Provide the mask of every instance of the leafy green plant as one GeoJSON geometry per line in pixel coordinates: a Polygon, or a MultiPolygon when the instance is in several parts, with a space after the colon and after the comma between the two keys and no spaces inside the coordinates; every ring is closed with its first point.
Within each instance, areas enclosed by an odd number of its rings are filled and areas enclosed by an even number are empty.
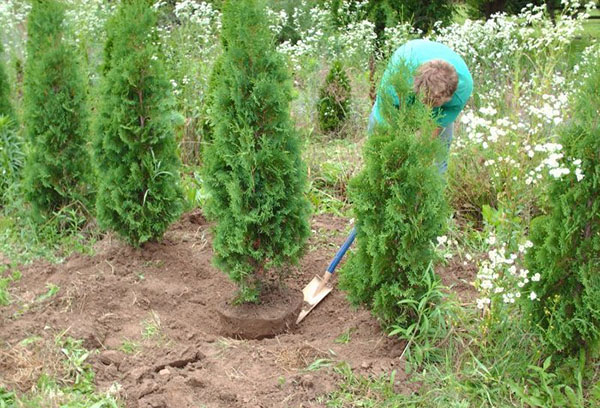
{"type": "Polygon", "coordinates": [[[49,299],[53,297],[57,294],[60,289],[58,286],[52,283],[47,283],[46,286],[47,290],[48,291],[41,295],[36,298],[36,302],[42,302],[49,299]]]}
{"type": "Polygon", "coordinates": [[[351,329],[346,330],[335,339],[334,342],[340,344],[347,344],[350,342],[352,333],[355,329],[353,328],[349,328],[351,329]]]}
{"type": "Polygon", "coordinates": [[[552,371],[552,357],[547,357],[541,366],[530,364],[528,367],[529,375],[523,379],[524,384],[511,383],[511,388],[520,399],[531,407],[560,407],[565,406],[577,408],[583,408],[586,406],[584,402],[585,398],[583,394],[583,374],[585,367],[585,354],[581,353],[577,370],[576,369],[577,385],[575,389],[569,385],[562,382],[558,374],[552,371]]]}
{"type": "Polygon", "coordinates": [[[64,4],[55,0],[34,0],[27,22],[27,60],[25,68],[24,102],[25,130],[29,147],[25,167],[24,187],[27,199],[32,204],[34,219],[44,221],[53,213],[67,206],[74,206],[84,213],[91,196],[89,181],[91,171],[89,154],[86,147],[88,135],[88,121],[89,115],[86,104],[86,82],[80,66],[80,57],[68,39],[71,34],[67,26],[64,4]]]}
{"type": "Polygon", "coordinates": [[[547,214],[533,220],[530,229],[530,238],[534,245],[527,254],[526,263],[532,274],[537,274],[540,278],[532,281],[527,287],[529,294],[524,302],[525,314],[532,326],[543,335],[551,349],[569,354],[577,354],[580,348],[599,351],[600,337],[600,281],[598,275],[598,266],[600,262],[600,174],[600,159],[598,155],[600,148],[600,121],[597,113],[600,108],[600,63],[596,60],[587,73],[587,78],[578,93],[573,119],[560,130],[561,143],[564,147],[564,157],[560,163],[560,176],[552,180],[549,192],[550,209],[547,214]]]}
{"type": "Polygon", "coordinates": [[[2,176],[0,179],[0,207],[4,207],[9,202],[11,198],[18,193],[18,189],[21,173],[24,163],[25,157],[23,144],[17,133],[17,127],[12,121],[9,116],[4,116],[0,115],[0,173],[2,176]]]}
{"type": "Polygon", "coordinates": [[[179,172],[180,163],[176,153],[176,146],[173,127],[178,116],[174,113],[170,85],[164,71],[156,26],[156,15],[148,1],[142,0],[124,1],[106,25],[108,39],[105,45],[105,58],[101,88],[101,96],[95,128],[96,138],[94,146],[95,164],[99,181],[97,201],[98,222],[101,226],[115,231],[132,245],[138,246],[147,241],[160,239],[168,227],[181,214],[183,206],[179,172]]]}
{"type": "Polygon", "coordinates": [[[423,278],[435,257],[435,252],[432,242],[440,233],[448,217],[448,209],[443,196],[443,180],[436,164],[442,161],[443,149],[441,143],[430,136],[436,126],[431,117],[430,109],[418,101],[411,101],[411,90],[405,79],[406,71],[401,69],[392,81],[399,100],[400,108],[390,95],[382,93],[385,123],[376,126],[364,147],[365,169],[350,182],[349,193],[356,217],[357,239],[357,251],[351,255],[340,273],[340,286],[347,291],[351,301],[356,304],[365,304],[387,326],[392,325],[403,326],[415,318],[413,306],[399,302],[404,299],[421,299],[428,288],[423,278]]]}
{"type": "Polygon", "coordinates": [[[216,264],[240,287],[235,302],[259,302],[261,282],[266,272],[297,261],[310,231],[308,223],[309,203],[306,197],[306,168],[301,159],[299,140],[289,114],[291,95],[290,79],[283,59],[275,49],[262,2],[253,0],[224,3],[222,37],[224,52],[216,64],[221,75],[212,92],[212,118],[214,133],[206,147],[203,177],[209,198],[205,208],[207,215],[215,221],[213,244],[216,264]]]}
{"type": "Polygon", "coordinates": [[[8,287],[12,279],[4,277],[6,278],[0,278],[0,306],[4,306],[9,305],[11,301],[11,297],[8,291],[8,287]]]}
{"type": "Polygon", "coordinates": [[[4,61],[4,51],[3,46],[0,40],[0,116],[6,116],[14,120],[15,116],[13,108],[11,102],[11,91],[10,86],[6,72],[4,61]]]}
{"type": "Polygon", "coordinates": [[[447,340],[452,333],[452,323],[458,319],[453,318],[457,309],[457,305],[449,300],[444,292],[444,288],[435,273],[431,263],[422,278],[426,288],[420,298],[414,299],[409,298],[400,300],[399,305],[410,309],[415,317],[412,322],[404,326],[393,325],[389,335],[394,335],[407,342],[401,356],[406,356],[407,361],[417,367],[421,366],[425,361],[437,361],[441,358],[440,345],[447,340]]]}
{"type": "Polygon", "coordinates": [[[342,63],[338,60],[333,63],[322,87],[320,91],[320,97],[318,105],[320,127],[323,131],[328,132],[338,131],[343,125],[345,119],[349,112],[351,91],[350,82],[342,63]]]}

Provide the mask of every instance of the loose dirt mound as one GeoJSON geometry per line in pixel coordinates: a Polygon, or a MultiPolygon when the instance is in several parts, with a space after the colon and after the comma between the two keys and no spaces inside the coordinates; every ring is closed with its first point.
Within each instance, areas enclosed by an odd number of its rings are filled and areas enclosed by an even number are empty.
{"type": "MultiPolygon", "coordinates": [[[[94,256],[75,255],[59,266],[40,262],[21,269],[23,277],[12,290],[13,304],[0,312],[0,341],[11,346],[30,336],[44,336],[64,330],[68,336],[84,339],[86,348],[99,350],[89,359],[95,369],[97,384],[104,389],[117,382],[128,407],[312,407],[323,406],[321,396],[334,389],[336,377],[331,367],[345,361],[359,373],[377,375],[399,369],[396,378],[402,391],[409,392],[399,357],[404,345],[386,336],[368,311],[351,308],[341,291],[335,290],[296,328],[275,338],[243,341],[221,337],[215,306],[229,298],[235,289],[226,276],[211,265],[210,226],[198,211],[184,216],[165,236],[163,242],[147,244],[141,249],[134,249],[109,236],[96,245],[94,256]],[[48,283],[60,288],[55,296],[40,301],[40,296],[48,291],[48,283]]],[[[290,289],[300,290],[317,274],[321,274],[350,229],[346,220],[329,216],[316,216],[312,223],[313,232],[306,256],[284,281],[290,289]]],[[[0,382],[24,389],[32,384],[11,382],[16,368],[0,363],[0,382]]]]}

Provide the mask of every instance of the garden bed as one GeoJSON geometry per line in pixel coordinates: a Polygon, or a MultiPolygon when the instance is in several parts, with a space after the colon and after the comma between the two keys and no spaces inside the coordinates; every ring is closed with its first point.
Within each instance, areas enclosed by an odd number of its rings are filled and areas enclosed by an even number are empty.
{"type": "MultiPolygon", "coordinates": [[[[235,288],[226,276],[211,264],[210,226],[198,211],[186,215],[168,231],[163,242],[146,244],[142,249],[134,249],[109,236],[96,244],[94,256],[76,255],[57,265],[39,262],[21,268],[22,277],[11,290],[13,304],[0,310],[0,339],[4,353],[0,361],[0,384],[12,390],[27,391],[36,383],[36,370],[26,370],[39,362],[34,351],[20,353],[18,363],[11,350],[22,340],[36,336],[50,340],[60,334],[84,340],[85,348],[99,351],[88,358],[96,374],[96,382],[101,390],[109,389],[114,383],[120,384],[119,394],[127,407],[301,407],[324,406],[325,395],[336,388],[335,366],[345,361],[357,373],[372,375],[388,374],[397,368],[396,383],[398,392],[413,392],[415,385],[408,382],[400,356],[405,344],[385,335],[368,311],[351,307],[342,292],[336,289],[298,326],[278,336],[261,340],[238,340],[222,336],[222,328],[216,313],[217,306],[229,299],[235,288]],[[45,299],[39,297],[48,293],[49,283],[59,288],[56,294],[45,299]]],[[[313,232],[300,266],[283,281],[290,290],[300,290],[317,274],[321,274],[350,229],[347,219],[330,216],[315,216],[312,221],[313,232]]],[[[442,271],[448,284],[465,284],[470,278],[450,268],[442,271]]]]}

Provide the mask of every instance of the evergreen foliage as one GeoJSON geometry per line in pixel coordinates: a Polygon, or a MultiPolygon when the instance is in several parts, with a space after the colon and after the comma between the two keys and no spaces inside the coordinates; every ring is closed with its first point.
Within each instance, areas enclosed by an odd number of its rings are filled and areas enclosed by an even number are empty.
{"type": "Polygon", "coordinates": [[[339,130],[343,124],[350,107],[351,88],[349,79],[340,61],[335,61],[330,70],[320,91],[320,98],[318,107],[319,113],[319,120],[322,131],[330,132],[339,130]]]}
{"type": "Polygon", "coordinates": [[[7,116],[14,120],[15,119],[14,112],[10,99],[11,92],[9,80],[6,71],[3,56],[4,52],[2,43],[0,40],[0,116],[7,116]]]}
{"type": "Polygon", "coordinates": [[[570,174],[552,181],[549,193],[551,208],[547,215],[534,219],[530,228],[530,238],[534,245],[528,252],[526,260],[530,275],[540,274],[542,279],[530,283],[530,289],[536,296],[536,300],[525,299],[526,314],[529,318],[532,326],[540,331],[552,349],[574,354],[581,348],[590,349],[597,346],[600,338],[600,137],[600,64],[597,60],[580,90],[572,119],[561,131],[561,142],[565,159],[569,161],[581,160],[580,169],[583,178],[578,182],[578,172],[568,162],[564,165],[570,168],[570,174]]]}
{"type": "Polygon", "coordinates": [[[95,128],[94,154],[98,177],[97,215],[100,225],[115,231],[130,243],[137,246],[147,241],[160,239],[170,224],[180,216],[183,206],[179,172],[180,163],[176,153],[176,144],[174,136],[174,123],[177,117],[173,109],[174,103],[171,94],[171,85],[166,77],[158,44],[159,40],[156,30],[156,16],[148,0],[128,0],[122,2],[115,14],[106,24],[107,38],[101,88],[101,96],[95,128]]]}
{"type": "Polygon", "coordinates": [[[215,253],[215,263],[240,287],[236,302],[260,302],[260,285],[268,271],[297,261],[309,233],[309,203],[306,197],[306,169],[301,159],[299,139],[290,118],[291,82],[283,58],[275,51],[274,40],[269,30],[263,3],[256,0],[230,1],[224,3],[222,37],[224,52],[216,65],[220,73],[212,93],[212,119],[214,130],[212,141],[206,146],[203,176],[210,198],[205,209],[208,215],[217,221],[214,231],[213,245],[215,253]]]}
{"type": "Polygon", "coordinates": [[[32,204],[34,218],[41,220],[66,207],[83,211],[89,200],[90,194],[89,184],[90,160],[86,146],[89,124],[89,116],[86,104],[86,84],[75,48],[68,41],[69,33],[65,24],[63,4],[55,0],[34,0],[28,19],[27,59],[25,69],[24,102],[24,118],[26,138],[29,146],[26,162],[24,187],[27,200],[32,204]]]}
{"type": "Polygon", "coordinates": [[[443,196],[444,182],[437,165],[443,158],[443,147],[439,139],[430,137],[437,125],[432,121],[430,108],[415,100],[406,81],[408,69],[400,69],[391,81],[399,97],[400,109],[394,105],[391,95],[381,92],[385,124],[375,126],[364,147],[365,168],[349,183],[349,196],[353,204],[356,221],[358,249],[349,257],[340,274],[340,287],[347,291],[352,304],[366,304],[388,329],[391,325],[403,326],[413,316],[411,306],[400,301],[408,299],[420,299],[427,290],[425,275],[435,256],[432,242],[441,232],[448,215],[448,207],[443,196]]]}

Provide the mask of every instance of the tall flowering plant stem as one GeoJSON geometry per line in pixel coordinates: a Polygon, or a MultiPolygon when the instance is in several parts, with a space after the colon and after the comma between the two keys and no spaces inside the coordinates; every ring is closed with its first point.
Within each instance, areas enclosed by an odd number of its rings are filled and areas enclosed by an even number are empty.
{"type": "Polygon", "coordinates": [[[448,208],[443,195],[444,182],[437,165],[441,159],[443,148],[439,140],[431,136],[436,125],[432,119],[430,110],[418,101],[412,101],[410,88],[404,79],[409,76],[401,70],[394,81],[400,102],[400,108],[395,107],[390,96],[383,93],[385,124],[376,126],[366,142],[364,150],[365,168],[350,182],[349,193],[357,220],[357,251],[350,256],[340,275],[340,284],[354,304],[366,304],[385,326],[397,325],[402,326],[413,317],[413,310],[403,299],[420,299],[427,290],[424,277],[429,266],[435,258],[432,242],[440,235],[448,215],[448,208]]]}
{"type": "Polygon", "coordinates": [[[261,285],[268,271],[274,271],[298,260],[309,233],[309,203],[306,197],[306,168],[301,159],[299,139],[290,118],[291,84],[284,60],[276,50],[262,2],[255,0],[229,0],[223,5],[223,30],[222,37],[224,52],[217,62],[218,75],[213,76],[212,103],[212,119],[214,133],[205,150],[204,181],[210,198],[205,208],[208,215],[216,221],[213,243],[216,264],[240,287],[236,302],[259,302],[261,285]]]}
{"type": "Polygon", "coordinates": [[[79,64],[80,56],[76,53],[73,45],[68,42],[69,32],[66,26],[64,5],[56,0],[34,0],[27,22],[27,60],[25,68],[24,101],[25,131],[29,149],[26,165],[24,187],[27,199],[32,205],[34,217],[42,220],[66,207],[83,208],[90,198],[89,177],[91,171],[89,154],[86,145],[88,141],[89,116],[86,104],[86,90],[85,77],[79,64]]]}
{"type": "Polygon", "coordinates": [[[550,209],[547,214],[533,220],[530,235],[534,245],[526,259],[530,271],[541,275],[541,280],[530,283],[528,300],[525,304],[526,315],[533,327],[539,330],[552,350],[575,354],[581,349],[598,351],[600,336],[600,133],[600,64],[597,59],[589,68],[587,78],[578,92],[573,117],[561,130],[560,135],[564,151],[560,174],[551,183],[549,194],[550,209]]]}
{"type": "Polygon", "coordinates": [[[97,214],[100,225],[116,232],[131,244],[137,246],[147,241],[160,239],[170,224],[180,216],[183,206],[179,172],[180,163],[176,153],[176,144],[174,135],[175,115],[170,83],[163,66],[156,27],[157,18],[149,0],[128,0],[122,2],[115,15],[106,23],[107,36],[100,101],[95,129],[96,136],[94,150],[98,181],[97,214]]]}

